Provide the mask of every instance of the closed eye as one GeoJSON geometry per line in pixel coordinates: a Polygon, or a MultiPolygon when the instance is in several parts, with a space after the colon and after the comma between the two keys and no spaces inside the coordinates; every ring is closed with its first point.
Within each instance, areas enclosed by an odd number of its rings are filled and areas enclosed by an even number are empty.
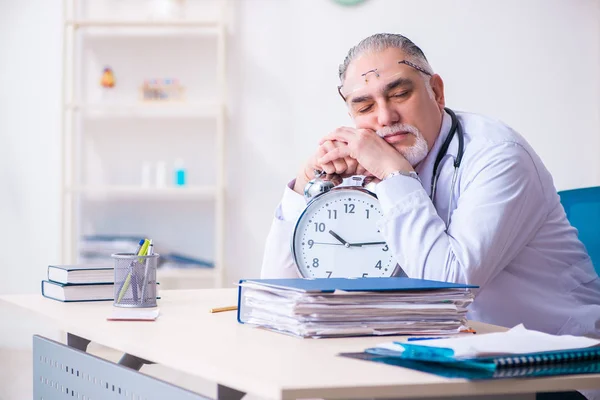
{"type": "Polygon", "coordinates": [[[358,112],[359,113],[365,113],[370,111],[373,107],[372,103],[371,105],[366,106],[359,109],[358,112]]]}
{"type": "Polygon", "coordinates": [[[400,98],[405,97],[411,92],[409,91],[406,91],[398,93],[392,95],[391,97],[400,98]]]}

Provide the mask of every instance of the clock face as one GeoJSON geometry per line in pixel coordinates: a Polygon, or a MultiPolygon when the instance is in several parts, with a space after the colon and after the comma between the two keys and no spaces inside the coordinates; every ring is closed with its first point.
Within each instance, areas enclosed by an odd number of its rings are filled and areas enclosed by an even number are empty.
{"type": "Polygon", "coordinates": [[[292,247],[296,263],[302,276],[310,278],[347,277],[390,277],[395,269],[396,263],[387,245],[379,232],[376,223],[383,215],[378,200],[362,189],[345,187],[333,189],[313,200],[298,220],[294,233],[292,247]]]}

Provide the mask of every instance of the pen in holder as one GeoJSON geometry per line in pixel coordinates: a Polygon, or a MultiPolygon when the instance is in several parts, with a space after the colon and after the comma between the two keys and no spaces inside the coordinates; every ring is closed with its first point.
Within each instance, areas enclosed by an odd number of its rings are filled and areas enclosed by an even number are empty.
{"type": "Polygon", "coordinates": [[[157,284],[156,279],[156,271],[159,254],[154,254],[142,256],[131,253],[118,253],[112,255],[114,262],[114,301],[113,305],[119,307],[156,307],[157,284]]]}

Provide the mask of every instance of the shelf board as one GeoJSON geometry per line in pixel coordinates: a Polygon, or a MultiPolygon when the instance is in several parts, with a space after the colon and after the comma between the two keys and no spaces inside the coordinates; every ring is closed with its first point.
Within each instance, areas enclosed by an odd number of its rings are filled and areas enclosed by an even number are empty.
{"type": "Polygon", "coordinates": [[[147,118],[217,118],[223,105],[217,102],[208,102],[204,103],[198,102],[183,102],[145,103],[141,102],[138,104],[68,104],[67,109],[75,111],[80,111],[91,117],[105,118],[124,117],[147,118]]]}
{"type": "Polygon", "coordinates": [[[221,25],[221,20],[210,19],[204,20],[107,20],[82,19],[78,20],[68,20],[64,23],[69,26],[80,27],[104,27],[127,28],[165,28],[163,27],[174,28],[180,27],[187,28],[215,28],[221,25]]]}
{"type": "Polygon", "coordinates": [[[216,277],[215,268],[199,268],[168,268],[164,269],[158,268],[157,271],[157,280],[159,281],[167,279],[212,279],[216,277]]]}
{"type": "Polygon", "coordinates": [[[82,186],[65,189],[69,193],[79,194],[99,198],[109,197],[112,198],[137,199],[214,199],[218,189],[214,186],[195,186],[158,188],[152,187],[147,188],[139,186],[134,186],[116,185],[114,186],[82,186]]]}

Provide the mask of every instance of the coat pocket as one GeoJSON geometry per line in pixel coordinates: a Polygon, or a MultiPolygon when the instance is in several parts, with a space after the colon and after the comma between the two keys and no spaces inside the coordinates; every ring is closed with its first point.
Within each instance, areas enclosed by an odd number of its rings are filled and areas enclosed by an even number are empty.
{"type": "Polygon", "coordinates": [[[595,330],[593,321],[582,321],[579,319],[573,317],[569,317],[565,323],[558,331],[556,335],[562,335],[585,336],[590,336],[594,337],[598,334],[595,330]]]}
{"type": "Polygon", "coordinates": [[[583,285],[591,282],[598,278],[590,258],[588,257],[583,260],[567,268],[561,273],[559,278],[560,280],[562,289],[566,292],[570,292],[583,285]]]}

